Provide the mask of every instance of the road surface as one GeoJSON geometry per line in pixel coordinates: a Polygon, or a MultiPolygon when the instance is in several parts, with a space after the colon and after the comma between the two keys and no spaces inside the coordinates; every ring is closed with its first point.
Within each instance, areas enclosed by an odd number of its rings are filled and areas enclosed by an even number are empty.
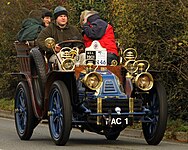
{"type": "Polygon", "coordinates": [[[53,150],[51,149],[58,150],[188,150],[188,144],[184,143],[171,142],[163,141],[157,146],[153,146],[147,145],[147,144],[144,139],[138,138],[134,138],[130,137],[120,136],[117,141],[110,141],[106,140],[104,136],[95,134],[96,133],[85,132],[83,133],[76,129],[73,129],[71,132],[70,138],[66,146],[56,146],[53,142],[50,136],[49,130],[47,124],[41,124],[37,126],[37,127],[34,131],[33,135],[29,141],[21,141],[18,136],[16,132],[14,121],[13,119],[0,118],[0,150],[34,150],[53,150]]]}

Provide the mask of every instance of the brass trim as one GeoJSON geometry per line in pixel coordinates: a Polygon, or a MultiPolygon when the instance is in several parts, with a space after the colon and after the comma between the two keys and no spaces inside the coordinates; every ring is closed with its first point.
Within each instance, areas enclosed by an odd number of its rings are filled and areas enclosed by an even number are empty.
{"type": "Polygon", "coordinates": [[[111,66],[117,66],[118,64],[117,60],[112,60],[111,63],[110,67],[111,66]]]}
{"type": "Polygon", "coordinates": [[[135,66],[137,63],[137,66],[141,67],[142,69],[144,67],[144,69],[143,69],[146,73],[150,67],[150,63],[146,60],[138,60],[134,62],[133,66],[135,66]],[[139,65],[139,64],[143,64],[140,66],[139,65]],[[144,66],[142,65],[144,64],[144,66]]]}
{"type": "MultiPolygon", "coordinates": [[[[97,98],[97,113],[102,113],[102,98],[97,98]]],[[[97,125],[101,125],[101,117],[103,116],[97,116],[97,125]]]]}
{"type": "Polygon", "coordinates": [[[50,38],[45,39],[45,46],[48,48],[53,48],[51,49],[55,48],[55,40],[53,38],[49,37],[50,38]]]}
{"type": "MultiPolygon", "coordinates": [[[[133,113],[134,111],[134,98],[131,98],[130,96],[129,101],[129,113],[133,113]]],[[[130,114],[129,117],[133,117],[133,114],[130,114]]]]}
{"type": "Polygon", "coordinates": [[[131,79],[134,77],[128,72],[127,72],[125,77],[131,79]]]}
{"type": "Polygon", "coordinates": [[[138,68],[137,64],[135,60],[129,60],[127,61],[126,61],[124,65],[125,69],[128,69],[126,70],[132,74],[135,73],[138,69],[138,68]]]}
{"type": "Polygon", "coordinates": [[[123,53],[123,57],[125,61],[132,60],[136,60],[137,56],[138,55],[136,50],[133,48],[127,48],[123,53]]]}

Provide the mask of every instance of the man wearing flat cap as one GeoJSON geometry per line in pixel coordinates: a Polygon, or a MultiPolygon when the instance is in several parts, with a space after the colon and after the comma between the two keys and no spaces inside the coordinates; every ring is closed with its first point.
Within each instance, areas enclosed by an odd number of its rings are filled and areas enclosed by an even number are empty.
{"type": "MultiPolygon", "coordinates": [[[[54,15],[54,20],[50,25],[40,32],[39,37],[38,35],[37,42],[39,47],[42,52],[46,51],[46,55],[48,59],[53,55],[53,51],[51,49],[47,49],[45,46],[45,39],[49,37],[51,37],[55,39],[56,43],[67,40],[82,40],[82,36],[81,34],[76,27],[73,26],[68,23],[68,12],[65,8],[61,6],[57,6],[54,10],[53,17],[54,15]]],[[[57,44],[55,46],[55,51],[58,52],[59,52],[61,48],[59,48],[61,47],[57,44]]]]}

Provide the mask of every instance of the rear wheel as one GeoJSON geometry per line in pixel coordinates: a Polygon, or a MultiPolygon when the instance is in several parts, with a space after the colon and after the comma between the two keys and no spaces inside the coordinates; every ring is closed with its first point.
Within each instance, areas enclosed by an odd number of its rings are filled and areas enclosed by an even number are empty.
{"type": "Polygon", "coordinates": [[[144,136],[146,140],[149,145],[155,145],[159,144],[163,137],[165,132],[167,121],[167,105],[166,92],[164,87],[159,82],[155,82],[157,83],[154,83],[154,87],[150,90],[149,95],[148,97],[147,95],[148,110],[149,108],[150,112],[146,117],[145,115],[145,119],[152,121],[150,122],[142,123],[142,125],[144,136]]]}
{"type": "Polygon", "coordinates": [[[35,124],[36,120],[37,120],[33,113],[32,106],[31,102],[29,89],[27,83],[23,81],[21,81],[18,85],[16,89],[15,102],[15,123],[17,132],[21,140],[28,140],[31,138],[35,124]]]}
{"type": "Polygon", "coordinates": [[[67,88],[63,81],[55,81],[52,85],[50,90],[49,101],[49,109],[48,113],[49,117],[49,128],[51,136],[56,145],[65,145],[69,138],[72,125],[72,118],[71,103],[69,93],[67,88]]]}

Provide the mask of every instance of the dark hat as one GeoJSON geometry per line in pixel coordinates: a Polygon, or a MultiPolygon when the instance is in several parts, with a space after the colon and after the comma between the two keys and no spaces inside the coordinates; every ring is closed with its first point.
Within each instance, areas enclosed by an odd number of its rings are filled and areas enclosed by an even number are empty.
{"type": "Polygon", "coordinates": [[[42,9],[41,7],[42,17],[42,18],[47,17],[52,17],[52,14],[50,10],[44,7],[42,9]]]}
{"type": "Polygon", "coordinates": [[[54,10],[54,18],[57,19],[57,17],[61,15],[65,15],[68,16],[68,12],[67,12],[66,8],[65,8],[61,6],[57,6],[54,10]]]}

